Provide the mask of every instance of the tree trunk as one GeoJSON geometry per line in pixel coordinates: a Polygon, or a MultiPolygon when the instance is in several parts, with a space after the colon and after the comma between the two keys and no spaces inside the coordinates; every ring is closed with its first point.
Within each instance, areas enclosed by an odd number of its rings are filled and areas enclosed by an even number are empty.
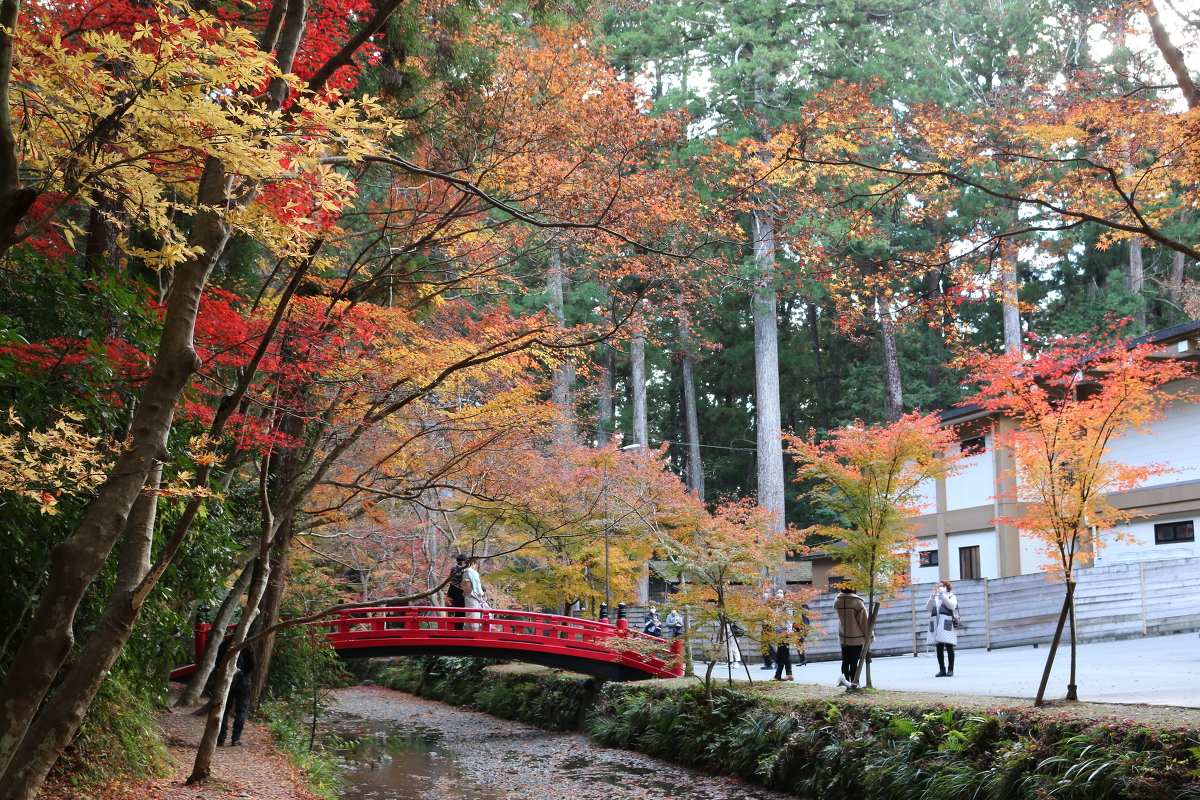
{"type": "Polygon", "coordinates": [[[1187,274],[1187,258],[1180,252],[1176,251],[1171,257],[1171,280],[1165,290],[1172,306],[1180,309],[1183,304],[1183,276],[1187,274]]]}
{"type": "Polygon", "coordinates": [[[700,440],[694,374],[691,336],[687,310],[681,307],[679,315],[680,345],[683,353],[681,361],[685,414],[688,462],[686,476],[689,490],[703,501],[705,495],[703,471],[700,449],[700,440]]]}
{"type": "Polygon", "coordinates": [[[630,345],[631,370],[632,418],[632,431],[634,442],[644,448],[649,446],[647,412],[645,365],[645,338],[643,333],[639,332],[632,338],[630,345]]]}
{"type": "MultiPolygon", "coordinates": [[[[79,603],[111,552],[152,469],[168,458],[167,439],[179,396],[200,364],[193,346],[193,333],[201,297],[210,273],[229,239],[229,227],[218,213],[206,210],[197,216],[188,243],[200,254],[177,266],[152,371],[137,407],[126,443],[79,529],[52,548],[48,581],[38,608],[0,688],[0,768],[6,772],[36,712],[74,643],[72,628],[79,603]]],[[[226,205],[226,177],[221,162],[210,159],[200,180],[199,200],[202,207],[220,209],[226,205]]]]}
{"type": "Polygon", "coordinates": [[[150,568],[157,506],[157,490],[162,470],[160,465],[151,471],[147,486],[134,503],[122,539],[119,557],[118,576],[105,608],[86,644],[74,661],[68,674],[30,726],[0,785],[0,799],[5,800],[33,800],[59,755],[76,733],[94,697],[139,618],[141,603],[136,597],[138,587],[150,568]]]}
{"type": "MultiPolygon", "coordinates": [[[[212,764],[221,722],[235,670],[238,648],[246,638],[250,626],[256,618],[269,575],[269,555],[265,548],[260,548],[259,562],[265,566],[260,570],[255,570],[255,576],[242,617],[234,631],[230,645],[218,668],[205,728],[199,745],[191,774],[185,784],[192,785],[207,780],[211,775],[212,764]]],[[[256,665],[255,673],[260,668],[256,665]]]]}
{"type": "Polygon", "coordinates": [[[883,298],[877,298],[876,303],[877,315],[879,320],[883,347],[883,370],[885,387],[884,404],[890,422],[897,422],[904,413],[902,382],[894,326],[890,309],[883,298]]]}
{"type": "Polygon", "coordinates": [[[1129,245],[1128,278],[1128,288],[1135,297],[1137,304],[1135,315],[1135,320],[1138,326],[1137,334],[1141,334],[1145,331],[1147,320],[1147,313],[1143,295],[1144,283],[1144,269],[1142,245],[1138,237],[1130,238],[1129,245]]]}
{"type": "Polygon", "coordinates": [[[597,445],[602,447],[608,444],[614,432],[614,413],[613,404],[614,390],[613,373],[615,360],[612,344],[606,343],[602,345],[601,366],[598,377],[597,400],[597,445]]]}
{"type": "Polygon", "coordinates": [[[1172,43],[1159,15],[1153,0],[1143,0],[1142,7],[1148,18],[1156,45],[1173,73],[1190,110],[1200,106],[1200,91],[1192,80],[1185,64],[1183,53],[1172,43]]]}
{"type": "Polygon", "coordinates": [[[196,669],[176,704],[179,707],[190,707],[198,704],[204,688],[216,664],[217,652],[234,613],[252,578],[256,562],[252,559],[243,566],[240,574],[221,606],[215,618],[203,653],[196,660],[196,669]]]}
{"type": "Polygon", "coordinates": [[[1020,352],[1022,345],[1022,336],[1019,303],[1019,295],[1020,285],[1019,281],[1017,248],[1013,245],[1005,260],[1005,268],[1002,275],[1003,327],[1004,347],[1006,353],[1020,352]]]}
{"type": "Polygon", "coordinates": [[[820,408],[822,423],[823,427],[827,430],[831,428],[830,410],[820,345],[817,309],[815,303],[808,303],[806,309],[807,319],[816,375],[815,382],[820,408]]]}
{"type": "Polygon", "coordinates": [[[93,193],[93,205],[90,210],[84,262],[86,272],[93,277],[103,277],[107,275],[109,268],[115,265],[114,261],[120,229],[116,220],[127,216],[124,206],[119,199],[98,191],[93,193]]]}
{"type": "MultiPolygon", "coordinates": [[[[784,529],[784,506],[785,494],[782,445],[778,353],[777,306],[775,285],[775,243],[774,220],[767,210],[755,210],[751,216],[753,250],[757,275],[752,298],[755,344],[755,396],[757,439],[757,499],[759,506],[774,512],[773,529],[781,535],[784,529]]],[[[776,578],[782,582],[782,573],[776,578]]]]}
{"type": "Polygon", "coordinates": [[[866,636],[861,656],[855,672],[854,684],[859,684],[865,666],[867,670],[867,677],[866,688],[872,688],[870,669],[866,666],[868,662],[873,636],[874,627],[881,604],[875,601],[873,597],[869,597],[871,609],[869,613],[866,636]]]}
{"type": "MultiPolygon", "coordinates": [[[[258,615],[249,635],[255,635],[273,625],[279,617],[287,579],[287,560],[294,533],[294,510],[276,505],[272,509],[270,514],[278,523],[270,550],[269,576],[258,615]]],[[[281,452],[277,458],[271,460],[270,467],[273,473],[269,477],[277,502],[297,480],[299,469],[299,442],[303,434],[304,421],[298,414],[285,413],[279,425],[279,431],[296,444],[281,452]]],[[[253,673],[249,704],[251,712],[256,711],[268,676],[275,638],[274,634],[270,634],[255,645],[256,666],[253,673]]]]}
{"type": "Polygon", "coordinates": [[[1042,677],[1034,703],[1035,708],[1044,705],[1044,697],[1057,649],[1061,639],[1062,631],[1073,603],[1073,597],[1074,583],[1068,579],[1067,590],[1060,616],[1047,658],[1042,677]]]}
{"type": "MultiPolygon", "coordinates": [[[[569,439],[575,435],[573,398],[571,389],[575,379],[574,365],[565,361],[556,366],[552,373],[552,398],[561,418],[555,424],[556,438],[569,439]]],[[[550,244],[550,257],[547,274],[547,287],[549,295],[549,308],[561,327],[565,322],[565,306],[566,278],[563,266],[561,246],[556,240],[550,244]]]]}

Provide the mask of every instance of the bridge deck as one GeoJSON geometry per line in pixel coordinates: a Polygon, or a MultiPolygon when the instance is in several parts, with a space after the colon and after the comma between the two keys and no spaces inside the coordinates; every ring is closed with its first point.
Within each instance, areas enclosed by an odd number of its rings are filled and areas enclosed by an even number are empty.
{"type": "MultiPolygon", "coordinates": [[[[491,609],[469,610],[455,608],[410,606],[361,609],[343,612],[311,625],[324,629],[337,654],[344,659],[421,654],[476,656],[530,662],[616,680],[638,680],[653,677],[677,677],[683,674],[680,641],[671,642],[626,629],[623,620],[613,624],[557,615],[491,609]]],[[[192,664],[173,670],[172,678],[183,677],[195,670],[192,664]]],[[[203,650],[202,633],[197,633],[197,649],[203,650]]]]}

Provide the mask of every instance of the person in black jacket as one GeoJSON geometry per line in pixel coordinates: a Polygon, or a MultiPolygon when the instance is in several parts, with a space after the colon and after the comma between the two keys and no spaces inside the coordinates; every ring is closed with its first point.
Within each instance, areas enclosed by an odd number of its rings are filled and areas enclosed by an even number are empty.
{"type": "MultiPolygon", "coordinates": [[[[462,583],[468,560],[467,556],[461,553],[456,556],[456,565],[451,569],[446,590],[447,601],[450,606],[457,608],[465,608],[465,595],[462,587],[462,583]]],[[[450,612],[450,616],[462,617],[466,615],[462,612],[450,612]]],[[[458,630],[463,630],[463,623],[455,623],[454,628],[458,630]]]]}
{"type": "MultiPolygon", "coordinates": [[[[251,676],[255,668],[255,658],[252,646],[238,652],[236,660],[236,670],[231,684],[222,719],[217,745],[224,747],[230,713],[234,712],[234,718],[230,746],[237,746],[241,744],[241,735],[244,727],[251,691],[251,676]]],[[[218,651],[218,664],[228,650],[229,643],[228,639],[223,642],[218,651]]]]}

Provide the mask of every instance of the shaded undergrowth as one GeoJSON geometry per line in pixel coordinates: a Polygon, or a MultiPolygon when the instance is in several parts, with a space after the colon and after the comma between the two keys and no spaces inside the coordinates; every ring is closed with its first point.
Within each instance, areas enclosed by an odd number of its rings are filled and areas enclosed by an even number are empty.
{"type": "MultiPolygon", "coordinates": [[[[1200,736],[1193,731],[1011,709],[983,713],[934,705],[880,706],[824,700],[781,701],[753,691],[718,687],[710,709],[702,687],[670,688],[644,683],[605,685],[588,716],[586,731],[599,744],[630,749],[714,773],[730,775],[804,797],[840,800],[1153,800],[1164,798],[1200,799],[1200,736]]],[[[593,698],[590,681],[579,676],[487,670],[489,662],[473,659],[422,657],[401,660],[384,673],[384,685],[551,729],[569,728],[593,698]]]]}

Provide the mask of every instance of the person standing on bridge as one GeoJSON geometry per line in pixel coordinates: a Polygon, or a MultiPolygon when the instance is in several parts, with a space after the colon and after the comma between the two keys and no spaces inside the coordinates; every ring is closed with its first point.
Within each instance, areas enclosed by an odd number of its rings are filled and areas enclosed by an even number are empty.
{"type": "MultiPolygon", "coordinates": [[[[456,557],[456,565],[450,570],[446,592],[447,602],[449,606],[457,608],[465,608],[465,597],[462,585],[463,577],[468,559],[466,555],[460,553],[456,557]]],[[[462,630],[464,624],[460,622],[454,625],[455,630],[462,630]]],[[[451,616],[461,617],[465,615],[461,612],[451,612],[451,616]]]]}
{"type": "MultiPolygon", "coordinates": [[[[468,610],[466,615],[470,618],[479,618],[482,614],[477,609],[481,609],[485,600],[485,594],[479,573],[474,567],[472,561],[467,560],[463,570],[461,583],[466,609],[476,609],[475,611],[468,610]]],[[[466,623],[465,628],[469,630],[480,630],[479,623],[466,623]]]]}

